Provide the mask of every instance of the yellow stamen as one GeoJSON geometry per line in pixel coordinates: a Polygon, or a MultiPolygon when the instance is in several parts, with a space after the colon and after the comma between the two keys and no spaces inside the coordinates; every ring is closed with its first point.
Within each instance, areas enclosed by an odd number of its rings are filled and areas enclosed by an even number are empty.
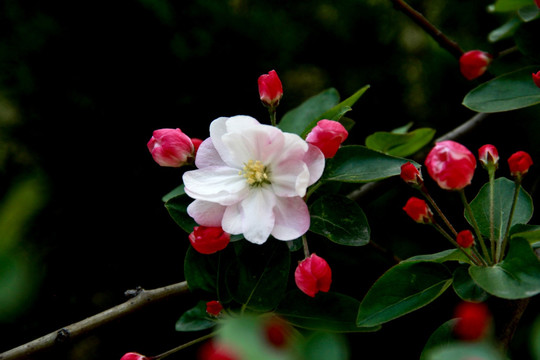
{"type": "Polygon", "coordinates": [[[246,164],[245,162],[243,170],[239,171],[239,175],[243,175],[250,186],[260,186],[265,183],[270,184],[267,168],[263,165],[261,161],[257,160],[258,161],[249,160],[246,164]]]}

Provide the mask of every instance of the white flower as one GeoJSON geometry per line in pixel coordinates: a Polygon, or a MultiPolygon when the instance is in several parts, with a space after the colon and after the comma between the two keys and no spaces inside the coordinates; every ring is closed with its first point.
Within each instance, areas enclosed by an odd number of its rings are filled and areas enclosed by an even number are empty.
{"type": "Polygon", "coordinates": [[[223,230],[231,234],[242,234],[248,241],[258,244],[264,243],[270,235],[280,240],[292,240],[301,236],[309,229],[310,221],[309,211],[303,198],[307,188],[319,179],[324,169],[324,156],[318,148],[307,143],[297,135],[283,132],[275,127],[261,124],[250,116],[235,116],[230,118],[222,117],[215,120],[210,124],[210,136],[199,147],[195,163],[198,169],[186,172],[183,177],[186,193],[195,200],[188,207],[187,212],[199,224],[205,226],[221,226],[223,230]]]}

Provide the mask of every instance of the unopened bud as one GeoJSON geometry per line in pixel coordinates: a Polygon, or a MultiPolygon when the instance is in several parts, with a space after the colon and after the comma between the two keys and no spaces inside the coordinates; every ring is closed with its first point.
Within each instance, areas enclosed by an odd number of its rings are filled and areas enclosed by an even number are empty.
{"type": "Polygon", "coordinates": [[[429,224],[433,223],[433,213],[424,200],[415,197],[411,197],[407,202],[403,209],[413,220],[419,223],[425,224],[429,224]]]}
{"type": "Polygon", "coordinates": [[[484,74],[492,60],[492,57],[489,53],[478,50],[473,50],[463,54],[460,58],[459,62],[460,64],[460,70],[462,74],[466,79],[471,80],[475,79],[479,77],[484,74]]]}

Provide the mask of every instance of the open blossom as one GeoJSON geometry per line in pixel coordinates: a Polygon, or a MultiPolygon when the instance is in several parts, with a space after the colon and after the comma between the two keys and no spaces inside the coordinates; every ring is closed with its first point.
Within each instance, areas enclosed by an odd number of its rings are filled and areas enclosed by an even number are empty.
{"type": "Polygon", "coordinates": [[[336,121],[323,119],[323,120],[318,121],[317,125],[310,131],[306,138],[307,142],[318,147],[322,151],[326,158],[330,158],[334,157],[342,142],[345,141],[348,136],[348,132],[342,124],[336,121]]]}
{"type": "Polygon", "coordinates": [[[442,188],[448,190],[459,190],[470,184],[473,177],[476,166],[476,160],[473,154],[464,146],[454,141],[446,140],[447,141],[438,142],[426,157],[425,164],[429,174],[437,183],[442,188]]]}
{"type": "Polygon", "coordinates": [[[311,254],[308,258],[304,259],[298,266],[295,271],[295,282],[299,289],[310,297],[314,297],[319,291],[328,292],[332,281],[332,276],[331,269],[325,260],[315,254],[311,254]]]}
{"type": "Polygon", "coordinates": [[[479,77],[484,74],[492,60],[492,57],[489,53],[478,50],[473,50],[465,53],[461,56],[459,61],[460,65],[460,70],[462,74],[466,79],[471,80],[479,77]]]}
{"type": "Polygon", "coordinates": [[[318,148],[307,143],[297,135],[283,132],[275,127],[261,124],[250,116],[235,116],[230,118],[222,117],[215,120],[210,124],[210,136],[199,147],[195,163],[198,169],[186,172],[183,176],[186,194],[196,200],[188,206],[187,212],[200,225],[211,227],[221,226],[226,233],[233,234],[242,234],[248,241],[258,244],[264,243],[270,235],[280,240],[292,240],[301,236],[309,229],[310,217],[308,209],[303,197],[306,193],[306,189],[320,178],[324,169],[325,157],[318,148]]]}
{"type": "Polygon", "coordinates": [[[161,129],[153,131],[153,135],[147,144],[147,147],[153,158],[160,166],[171,167],[181,167],[193,159],[195,150],[191,139],[179,129],[169,129],[161,129]]]}

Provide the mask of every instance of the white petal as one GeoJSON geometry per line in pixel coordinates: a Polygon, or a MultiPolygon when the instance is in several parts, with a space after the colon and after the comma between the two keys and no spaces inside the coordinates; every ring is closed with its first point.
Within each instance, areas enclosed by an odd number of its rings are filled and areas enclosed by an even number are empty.
{"type": "Polygon", "coordinates": [[[242,201],[241,205],[243,214],[242,219],[243,234],[247,241],[257,244],[262,244],[268,239],[274,227],[274,223],[275,219],[273,210],[276,200],[274,193],[269,189],[260,187],[262,188],[253,188],[250,192],[249,196],[242,201]]]}
{"type": "Polygon", "coordinates": [[[226,147],[223,143],[222,139],[225,134],[241,132],[248,128],[260,125],[260,123],[254,118],[247,116],[235,116],[230,118],[224,117],[217,118],[210,124],[210,136],[212,139],[213,144],[216,150],[219,154],[222,160],[230,166],[234,167],[238,167],[238,161],[233,158],[226,147]]]}
{"type": "Polygon", "coordinates": [[[324,170],[325,164],[325,160],[324,155],[320,149],[314,145],[308,144],[309,146],[308,150],[304,157],[304,161],[309,169],[310,180],[309,178],[308,186],[314,184],[322,175],[324,170]]]}
{"type": "Polygon", "coordinates": [[[211,138],[208,138],[202,142],[199,147],[196,155],[195,164],[199,169],[210,166],[224,166],[226,165],[221,158],[214,146],[211,138]]]}
{"type": "Polygon", "coordinates": [[[215,202],[225,206],[239,202],[247,196],[249,192],[249,186],[244,177],[238,174],[238,170],[228,167],[209,166],[201,169],[186,172],[183,176],[183,182],[185,186],[185,191],[191,198],[215,202]]]}
{"type": "Polygon", "coordinates": [[[275,165],[271,169],[271,186],[277,196],[285,197],[304,196],[307,188],[310,174],[306,165],[302,160],[287,160],[275,165]]]}
{"type": "Polygon", "coordinates": [[[308,231],[310,224],[310,216],[308,208],[304,200],[300,197],[294,197],[290,198],[276,198],[276,206],[274,207],[275,221],[274,227],[271,234],[277,239],[282,240],[293,240],[303,235],[308,231]]]}
{"type": "Polygon", "coordinates": [[[282,155],[285,140],[284,133],[275,127],[262,125],[243,130],[242,132],[231,132],[222,136],[222,142],[227,149],[230,156],[231,166],[241,167],[250,160],[260,161],[265,165],[269,165],[282,155]]]}
{"type": "Polygon", "coordinates": [[[199,225],[211,227],[216,227],[221,226],[223,217],[226,207],[218,204],[201,200],[195,200],[187,207],[187,211],[188,215],[192,217],[199,225]]]}
{"type": "Polygon", "coordinates": [[[224,231],[230,234],[242,234],[243,230],[242,229],[242,209],[239,202],[238,204],[234,204],[227,207],[224,213],[221,225],[224,231]]]}

